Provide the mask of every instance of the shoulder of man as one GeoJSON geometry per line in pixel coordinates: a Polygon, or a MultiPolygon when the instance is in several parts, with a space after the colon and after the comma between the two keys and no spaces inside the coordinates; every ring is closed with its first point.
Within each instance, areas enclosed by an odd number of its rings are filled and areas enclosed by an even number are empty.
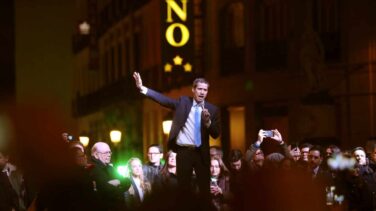
{"type": "Polygon", "coordinates": [[[215,105],[209,102],[205,102],[205,107],[210,110],[218,110],[218,107],[215,105]]]}

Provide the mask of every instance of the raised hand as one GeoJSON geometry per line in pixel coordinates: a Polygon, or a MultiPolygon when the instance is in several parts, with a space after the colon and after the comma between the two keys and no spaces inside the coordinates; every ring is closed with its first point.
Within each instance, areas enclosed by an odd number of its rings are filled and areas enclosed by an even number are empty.
{"type": "Polygon", "coordinates": [[[276,129],[272,130],[273,132],[273,137],[270,137],[273,139],[282,144],[283,144],[283,139],[281,133],[276,129]]]}
{"type": "Polygon", "coordinates": [[[141,89],[143,86],[141,77],[139,73],[138,72],[134,72],[133,74],[133,78],[134,77],[137,88],[139,88],[141,91],[141,89]]]}
{"type": "Polygon", "coordinates": [[[261,129],[260,129],[258,133],[258,137],[257,141],[260,145],[262,143],[264,138],[266,137],[265,130],[261,129]]]}

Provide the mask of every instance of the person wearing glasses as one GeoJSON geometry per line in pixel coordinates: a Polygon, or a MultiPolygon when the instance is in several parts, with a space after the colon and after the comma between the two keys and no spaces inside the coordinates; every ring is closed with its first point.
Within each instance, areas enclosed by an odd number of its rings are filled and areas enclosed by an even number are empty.
{"type": "Polygon", "coordinates": [[[159,188],[160,182],[160,172],[163,166],[161,163],[161,159],[163,158],[163,151],[161,146],[157,144],[153,144],[148,147],[147,158],[148,156],[148,162],[144,165],[143,166],[143,173],[145,178],[151,183],[154,188],[159,188]]]}
{"type": "Polygon", "coordinates": [[[130,185],[129,180],[121,179],[116,173],[115,169],[111,163],[111,157],[112,153],[110,148],[108,144],[103,142],[98,142],[93,145],[91,152],[91,160],[93,164],[90,174],[94,184],[95,190],[98,194],[98,199],[101,200],[101,210],[118,210],[125,209],[125,201],[123,196],[125,191],[129,189],[130,185]]]}

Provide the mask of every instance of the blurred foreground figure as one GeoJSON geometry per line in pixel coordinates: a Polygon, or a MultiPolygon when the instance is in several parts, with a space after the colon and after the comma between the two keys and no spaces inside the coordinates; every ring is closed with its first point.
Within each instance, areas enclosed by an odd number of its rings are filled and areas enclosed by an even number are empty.
{"type": "MultiPolygon", "coordinates": [[[[97,201],[92,190],[91,181],[84,180],[84,171],[78,171],[74,158],[70,152],[68,145],[61,137],[61,132],[68,128],[63,125],[63,121],[58,116],[61,112],[50,105],[43,104],[44,107],[26,106],[13,105],[0,107],[0,119],[5,119],[6,124],[1,124],[0,149],[8,151],[13,163],[17,166],[18,170],[22,171],[26,193],[24,197],[27,210],[98,210],[97,201]]],[[[4,197],[0,197],[1,202],[4,197]]]]}
{"type": "Polygon", "coordinates": [[[12,165],[9,161],[9,155],[4,151],[0,150],[0,210],[26,210],[25,205],[24,198],[25,190],[23,182],[23,177],[21,173],[16,166],[12,165]]]}

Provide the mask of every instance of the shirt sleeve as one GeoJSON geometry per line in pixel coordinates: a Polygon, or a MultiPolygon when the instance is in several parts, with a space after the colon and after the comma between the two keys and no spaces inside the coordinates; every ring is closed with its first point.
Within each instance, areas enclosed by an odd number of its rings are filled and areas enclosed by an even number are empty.
{"type": "Polygon", "coordinates": [[[147,94],[148,88],[144,86],[142,86],[140,90],[141,93],[145,95],[147,94]]]}

